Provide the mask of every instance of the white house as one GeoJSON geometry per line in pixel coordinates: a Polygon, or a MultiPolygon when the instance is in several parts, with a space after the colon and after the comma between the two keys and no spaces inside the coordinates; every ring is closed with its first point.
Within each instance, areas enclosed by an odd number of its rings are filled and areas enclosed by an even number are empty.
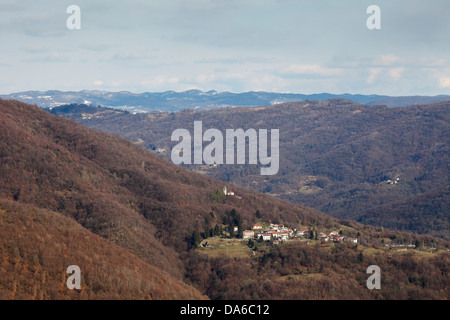
{"type": "Polygon", "coordinates": [[[287,233],[282,233],[279,235],[279,239],[283,241],[284,240],[288,240],[289,237],[287,233]]]}
{"type": "Polygon", "coordinates": [[[254,231],[252,230],[244,230],[243,233],[243,239],[250,239],[254,237],[254,231]]]}
{"type": "Polygon", "coordinates": [[[271,234],[274,239],[278,239],[279,233],[275,231],[272,231],[268,233],[271,234]]]}
{"type": "Polygon", "coordinates": [[[324,234],[325,233],[320,233],[318,236],[318,238],[319,240],[327,242],[329,239],[328,235],[324,234]]]}
{"type": "Polygon", "coordinates": [[[308,229],[301,229],[303,230],[298,230],[296,233],[296,235],[302,237],[302,236],[306,236],[309,231],[308,229]]]}
{"type": "Polygon", "coordinates": [[[225,187],[224,185],[223,190],[224,195],[230,195],[234,196],[234,192],[230,191],[229,193],[226,186],[225,187]]]}
{"type": "Polygon", "coordinates": [[[345,239],[344,237],[344,241],[353,243],[357,243],[357,238],[346,237],[345,239]]]}

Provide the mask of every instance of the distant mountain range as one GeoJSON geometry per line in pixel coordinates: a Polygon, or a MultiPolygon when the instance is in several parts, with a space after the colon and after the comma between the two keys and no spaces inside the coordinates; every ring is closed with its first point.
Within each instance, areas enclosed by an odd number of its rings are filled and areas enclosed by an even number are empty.
{"type": "Polygon", "coordinates": [[[338,94],[331,94],[327,93],[313,94],[276,93],[270,92],[246,92],[240,93],[209,91],[191,90],[180,92],[175,91],[134,93],[126,91],[114,92],[93,90],[73,91],[66,92],[55,90],[47,91],[30,91],[0,95],[4,99],[13,99],[36,105],[42,108],[51,108],[66,104],[77,103],[125,109],[135,113],[157,111],[177,111],[185,109],[197,109],[201,110],[225,107],[273,105],[286,102],[312,100],[323,101],[336,98],[349,100],[355,102],[368,105],[405,106],[415,104],[430,104],[450,100],[450,95],[428,96],[414,96],[394,97],[382,95],[338,94]]]}

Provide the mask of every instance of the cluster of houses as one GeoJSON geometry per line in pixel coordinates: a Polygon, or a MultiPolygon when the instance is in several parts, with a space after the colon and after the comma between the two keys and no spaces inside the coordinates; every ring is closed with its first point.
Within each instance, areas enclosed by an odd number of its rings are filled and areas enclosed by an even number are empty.
{"type": "Polygon", "coordinates": [[[223,189],[223,194],[227,196],[233,196],[238,199],[242,199],[243,198],[237,195],[232,191],[228,191],[226,186],[224,186],[223,189]]]}
{"type": "Polygon", "coordinates": [[[319,233],[317,239],[323,242],[328,242],[330,241],[336,243],[344,242],[357,243],[357,238],[348,237],[344,236],[341,236],[338,231],[334,231],[329,234],[328,235],[324,233],[319,233]]]}
{"type": "Polygon", "coordinates": [[[390,179],[385,182],[387,184],[398,184],[400,180],[400,178],[395,178],[397,179],[392,179],[392,180],[390,179]]]}
{"type": "Polygon", "coordinates": [[[234,196],[234,192],[230,191],[228,191],[226,186],[224,186],[223,189],[223,194],[228,196],[229,195],[234,196]]]}
{"type": "MultiPolygon", "coordinates": [[[[254,239],[252,238],[261,239],[264,241],[272,241],[275,245],[280,241],[285,241],[294,238],[305,237],[309,237],[310,233],[310,229],[293,230],[283,225],[276,224],[272,224],[267,228],[263,228],[261,224],[256,224],[252,226],[252,230],[243,230],[243,239],[254,239]]],[[[326,242],[330,241],[336,243],[342,242],[346,242],[357,243],[357,239],[349,237],[341,236],[338,231],[333,231],[328,235],[324,233],[320,232],[317,238],[322,242],[326,242]]]]}
{"type": "Polygon", "coordinates": [[[254,224],[251,230],[245,230],[243,233],[243,238],[246,239],[253,239],[251,238],[261,239],[264,241],[271,241],[275,243],[279,241],[283,241],[287,240],[291,238],[305,236],[310,231],[306,229],[296,231],[298,230],[293,230],[283,225],[276,224],[272,224],[267,228],[263,229],[262,225],[258,224],[254,224]]]}
{"type": "Polygon", "coordinates": [[[251,230],[245,230],[243,233],[243,239],[250,239],[254,238],[261,239],[264,241],[274,241],[272,242],[284,241],[295,236],[294,230],[288,228],[283,225],[274,224],[270,224],[270,228],[263,229],[262,225],[258,224],[254,224],[251,230]]]}

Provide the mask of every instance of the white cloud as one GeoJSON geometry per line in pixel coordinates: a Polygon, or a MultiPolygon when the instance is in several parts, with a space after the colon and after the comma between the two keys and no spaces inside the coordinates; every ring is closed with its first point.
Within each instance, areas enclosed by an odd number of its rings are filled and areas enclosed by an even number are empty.
{"type": "Polygon", "coordinates": [[[440,88],[444,89],[449,88],[450,88],[450,77],[446,76],[442,76],[440,77],[439,78],[439,84],[440,88]]]}
{"type": "Polygon", "coordinates": [[[449,4],[448,0],[433,0],[433,7],[420,0],[401,0],[384,3],[383,32],[367,32],[365,26],[366,13],[349,1],[335,1],[251,0],[247,1],[229,0],[161,1],[131,0],[127,2],[113,1],[107,4],[97,0],[77,0],[82,12],[82,29],[79,33],[66,28],[66,5],[55,5],[53,0],[31,1],[0,0],[0,74],[9,81],[0,83],[0,92],[10,91],[14,92],[38,89],[83,89],[96,88],[133,91],[174,90],[196,87],[239,92],[253,90],[277,90],[304,93],[327,92],[421,94],[448,94],[450,73],[449,56],[450,49],[449,32],[450,20],[445,18],[449,4]]]}
{"type": "Polygon", "coordinates": [[[393,80],[397,81],[402,77],[403,73],[405,70],[405,68],[400,67],[398,68],[393,68],[389,70],[389,75],[393,80]]]}
{"type": "Polygon", "coordinates": [[[250,90],[259,91],[284,91],[287,85],[288,85],[288,81],[280,77],[270,74],[253,74],[248,80],[248,84],[250,88],[255,88],[250,90]]]}
{"type": "Polygon", "coordinates": [[[366,80],[367,83],[370,84],[374,83],[377,77],[382,70],[381,68],[371,68],[369,71],[369,75],[366,80]]]}
{"type": "Polygon", "coordinates": [[[400,57],[394,54],[389,54],[387,55],[381,55],[376,57],[374,62],[376,65],[387,66],[391,65],[399,61],[400,59],[400,57]]]}
{"type": "Polygon", "coordinates": [[[35,56],[33,53],[32,58],[30,58],[24,59],[23,62],[31,63],[35,63],[44,64],[42,63],[50,64],[60,62],[68,62],[69,60],[68,56],[67,55],[63,55],[59,52],[51,52],[43,55],[41,55],[35,56]]]}
{"type": "Polygon", "coordinates": [[[294,64],[282,69],[282,73],[290,74],[305,75],[316,75],[325,76],[336,75],[341,73],[341,70],[336,68],[332,68],[322,67],[321,65],[317,64],[294,64]]]}
{"type": "Polygon", "coordinates": [[[141,85],[146,86],[154,86],[158,87],[166,85],[172,85],[176,84],[181,80],[177,77],[161,76],[157,76],[151,79],[141,81],[141,85]]]}
{"type": "Polygon", "coordinates": [[[24,47],[23,46],[23,50],[29,53],[41,53],[46,51],[47,49],[48,48],[44,46],[39,44],[36,44],[32,45],[28,45],[24,47]]]}
{"type": "Polygon", "coordinates": [[[249,74],[239,72],[232,72],[225,74],[224,78],[232,80],[245,79],[248,75],[249,74]]]}
{"type": "Polygon", "coordinates": [[[196,75],[195,81],[199,83],[206,83],[214,81],[216,77],[212,74],[201,74],[197,76],[196,75]]]}

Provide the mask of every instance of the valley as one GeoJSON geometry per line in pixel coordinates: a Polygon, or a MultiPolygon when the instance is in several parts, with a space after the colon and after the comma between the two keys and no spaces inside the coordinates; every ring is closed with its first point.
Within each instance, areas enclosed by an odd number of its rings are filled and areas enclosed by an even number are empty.
{"type": "Polygon", "coordinates": [[[38,107],[11,100],[0,100],[0,270],[5,275],[0,282],[0,298],[6,299],[338,299],[448,299],[450,254],[449,243],[443,239],[364,225],[350,220],[333,218],[316,210],[290,203],[275,197],[200,174],[173,164],[153,152],[117,136],[90,129],[71,120],[52,115],[38,107]],[[69,265],[79,265],[83,276],[81,291],[70,291],[65,286],[65,268],[69,265]],[[366,268],[374,263],[383,270],[383,290],[369,290],[366,286],[366,268]],[[272,238],[269,242],[254,236],[243,240],[254,227],[264,237],[270,230],[272,238]],[[305,239],[296,231],[307,229],[313,231],[311,240],[305,239]],[[339,241],[340,236],[356,239],[356,243],[339,241]],[[212,246],[202,246],[209,240],[212,246]]]}
{"type": "Polygon", "coordinates": [[[130,114],[103,115],[96,119],[77,120],[82,124],[100,130],[119,135],[153,151],[167,160],[171,160],[171,152],[176,143],[169,141],[172,131],[182,127],[192,131],[193,121],[202,121],[204,130],[214,128],[224,132],[228,128],[258,129],[275,128],[280,132],[279,173],[271,176],[260,176],[260,165],[250,165],[248,159],[242,165],[210,164],[194,164],[184,166],[203,174],[278,197],[294,203],[305,205],[339,218],[350,219],[367,224],[437,236],[449,240],[450,217],[449,184],[450,107],[448,102],[428,105],[418,105],[398,108],[382,106],[366,106],[346,100],[294,102],[259,108],[229,108],[203,111],[187,110],[178,113],[130,114]]]}

